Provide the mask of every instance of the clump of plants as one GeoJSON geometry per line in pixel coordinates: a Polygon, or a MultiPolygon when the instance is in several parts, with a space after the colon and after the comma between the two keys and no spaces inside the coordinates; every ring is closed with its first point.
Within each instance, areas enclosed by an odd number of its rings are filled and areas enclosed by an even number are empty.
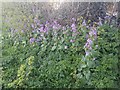
{"type": "Polygon", "coordinates": [[[118,84],[118,48],[120,44],[118,40],[118,28],[114,26],[108,24],[107,19],[103,24],[100,19],[99,22],[91,22],[95,24],[90,25],[91,21],[89,19],[88,23],[84,18],[80,17],[81,18],[71,18],[71,25],[63,25],[65,26],[60,25],[56,19],[51,22],[47,21],[43,24],[40,19],[37,18],[31,19],[31,22],[29,22],[29,30],[24,30],[22,29],[18,30],[8,27],[7,28],[4,22],[3,28],[3,32],[2,39],[3,43],[2,47],[3,63],[2,62],[4,72],[3,76],[3,86],[6,88],[15,87],[15,88],[19,87],[40,88],[96,88],[107,88],[118,87],[117,82],[118,84]]]}

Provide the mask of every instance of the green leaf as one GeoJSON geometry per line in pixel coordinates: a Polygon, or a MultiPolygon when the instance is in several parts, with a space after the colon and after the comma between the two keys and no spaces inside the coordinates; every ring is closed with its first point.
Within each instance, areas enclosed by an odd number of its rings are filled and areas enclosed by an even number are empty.
{"type": "Polygon", "coordinates": [[[56,48],[56,46],[53,46],[51,50],[54,51],[56,48]]]}
{"type": "Polygon", "coordinates": [[[77,76],[79,79],[83,77],[84,76],[80,73],[78,73],[77,76]]]}

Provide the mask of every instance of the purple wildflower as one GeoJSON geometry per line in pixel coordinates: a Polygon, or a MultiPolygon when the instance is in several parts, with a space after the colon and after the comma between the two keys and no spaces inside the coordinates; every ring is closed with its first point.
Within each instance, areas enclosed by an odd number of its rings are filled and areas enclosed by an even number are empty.
{"type": "Polygon", "coordinates": [[[72,40],[71,38],[70,42],[72,43],[76,40],[72,40]]]}
{"type": "Polygon", "coordinates": [[[76,30],[77,32],[76,27],[74,22],[71,26],[73,32],[76,32],[76,30]]]}
{"type": "Polygon", "coordinates": [[[47,32],[47,28],[45,27],[43,31],[45,34],[47,32]]]}
{"type": "Polygon", "coordinates": [[[110,16],[105,16],[104,18],[106,19],[110,19],[110,16]]]}
{"type": "Polygon", "coordinates": [[[59,29],[54,25],[53,25],[53,29],[56,29],[54,30],[59,29]]]}
{"type": "Polygon", "coordinates": [[[84,47],[85,48],[91,50],[92,48],[88,42],[87,42],[84,47]]]}
{"type": "Polygon", "coordinates": [[[88,45],[92,45],[93,41],[90,39],[89,39],[86,41],[90,44],[88,45]]]}
{"type": "Polygon", "coordinates": [[[38,30],[41,32],[44,32],[44,27],[42,27],[38,30]]]}
{"type": "Polygon", "coordinates": [[[46,21],[46,24],[49,24],[49,21],[46,21]]]}
{"type": "Polygon", "coordinates": [[[35,23],[39,26],[41,25],[40,22],[35,23]]]}
{"type": "Polygon", "coordinates": [[[55,20],[52,22],[55,24],[57,24],[57,21],[55,20]]]}
{"type": "Polygon", "coordinates": [[[93,49],[92,48],[91,46],[93,42],[91,39],[88,39],[84,47],[85,48],[89,50],[93,49]]]}
{"type": "Polygon", "coordinates": [[[97,37],[97,31],[95,27],[91,27],[90,29],[91,31],[89,33],[90,37],[91,36],[97,37]]]}
{"type": "Polygon", "coordinates": [[[75,23],[74,23],[70,26],[73,28],[75,28],[75,23]]]}
{"type": "Polygon", "coordinates": [[[35,38],[30,38],[30,44],[32,44],[35,40],[35,38]]]}
{"type": "Polygon", "coordinates": [[[35,25],[31,24],[31,27],[34,28],[34,26],[35,25]]]}
{"type": "Polygon", "coordinates": [[[43,27],[45,25],[41,24],[40,23],[40,27],[43,27]]]}
{"type": "Polygon", "coordinates": [[[83,20],[82,25],[85,26],[86,26],[86,22],[87,21],[83,20]]]}
{"type": "Polygon", "coordinates": [[[66,26],[65,28],[63,25],[62,30],[66,30],[66,26]]]}
{"type": "Polygon", "coordinates": [[[90,36],[93,36],[93,34],[91,30],[89,33],[90,36]]]}
{"type": "Polygon", "coordinates": [[[57,23],[56,19],[54,22],[53,20],[52,27],[54,30],[59,30],[61,27],[61,25],[57,23]]]}
{"type": "Polygon", "coordinates": [[[22,30],[20,31],[23,33],[26,31],[22,30]]]}

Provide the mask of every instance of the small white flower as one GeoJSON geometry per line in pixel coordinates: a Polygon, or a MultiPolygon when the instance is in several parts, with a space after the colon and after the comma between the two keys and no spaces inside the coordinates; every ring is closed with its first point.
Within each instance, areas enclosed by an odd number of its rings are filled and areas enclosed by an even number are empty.
{"type": "Polygon", "coordinates": [[[88,38],[87,43],[88,41],[89,45],[92,45],[93,41],[92,40],[88,38]]]}
{"type": "Polygon", "coordinates": [[[96,60],[96,58],[93,58],[93,60],[96,60]]]}
{"type": "Polygon", "coordinates": [[[98,48],[98,45],[96,45],[96,48],[98,48]]]}
{"type": "Polygon", "coordinates": [[[69,47],[65,46],[65,50],[66,49],[69,47]]]}
{"type": "Polygon", "coordinates": [[[89,51],[86,51],[86,56],[87,56],[91,53],[89,51]]]}

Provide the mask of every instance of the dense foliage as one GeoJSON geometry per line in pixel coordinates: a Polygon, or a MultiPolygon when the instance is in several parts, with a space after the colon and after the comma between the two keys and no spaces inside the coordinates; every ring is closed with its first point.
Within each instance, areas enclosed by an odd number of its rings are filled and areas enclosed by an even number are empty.
{"type": "Polygon", "coordinates": [[[119,79],[118,81],[119,76],[118,67],[118,48],[120,44],[118,37],[118,27],[111,25],[109,25],[109,21],[110,17],[108,16],[105,17],[105,21],[106,22],[102,23],[100,17],[98,22],[91,22],[95,24],[90,26],[91,20],[86,21],[83,17],[77,18],[73,18],[69,21],[71,21],[71,25],[63,25],[59,24],[57,20],[47,21],[43,24],[42,20],[43,18],[28,16],[29,20],[27,23],[27,17],[23,16],[24,17],[23,21],[25,21],[27,28],[23,28],[25,23],[21,23],[21,29],[16,27],[12,28],[5,22],[3,22],[2,43],[3,41],[2,48],[2,60],[3,72],[2,76],[3,80],[3,86],[6,88],[14,87],[14,88],[18,87],[41,88],[94,88],[118,88],[119,84],[119,79]]]}

